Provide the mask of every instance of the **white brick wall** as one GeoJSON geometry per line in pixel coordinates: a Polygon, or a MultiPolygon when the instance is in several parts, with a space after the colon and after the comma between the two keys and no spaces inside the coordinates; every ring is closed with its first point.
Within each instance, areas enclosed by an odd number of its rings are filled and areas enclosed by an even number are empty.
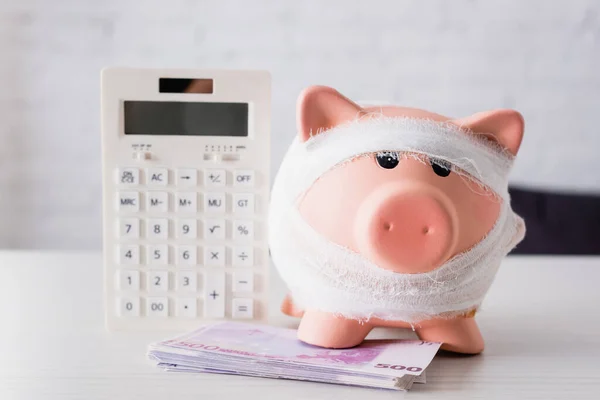
{"type": "Polygon", "coordinates": [[[297,93],[308,84],[328,84],[356,99],[382,99],[460,117],[487,108],[512,107],[524,113],[527,123],[526,137],[514,173],[514,181],[539,186],[600,191],[600,175],[596,160],[600,142],[595,122],[600,112],[600,2],[593,0],[531,1],[514,0],[412,1],[308,1],[80,0],[0,0],[0,247],[99,249],[101,243],[99,105],[99,70],[107,65],[270,69],[273,77],[273,168],[275,172],[294,130],[294,106],[297,93]]]}

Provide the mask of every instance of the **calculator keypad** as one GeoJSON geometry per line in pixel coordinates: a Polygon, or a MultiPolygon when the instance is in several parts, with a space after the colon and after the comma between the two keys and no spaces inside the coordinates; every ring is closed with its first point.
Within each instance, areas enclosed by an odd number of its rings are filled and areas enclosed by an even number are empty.
{"type": "Polygon", "coordinates": [[[198,224],[197,220],[193,219],[178,219],[176,222],[177,229],[176,232],[176,237],[179,239],[196,239],[197,235],[197,228],[198,224]]]}
{"type": "Polygon", "coordinates": [[[140,204],[139,193],[130,191],[124,191],[119,193],[117,200],[117,207],[120,212],[138,212],[140,209],[140,204]]]}
{"type": "Polygon", "coordinates": [[[117,315],[124,317],[136,317],[140,316],[140,301],[139,297],[121,297],[118,302],[118,306],[117,315]]]}
{"type": "Polygon", "coordinates": [[[209,219],[205,221],[204,227],[205,225],[204,238],[208,241],[216,241],[220,240],[225,239],[226,230],[225,219],[209,219]]]}
{"type": "Polygon", "coordinates": [[[197,213],[197,192],[179,192],[175,194],[175,199],[176,211],[179,213],[197,213]]]}
{"type": "Polygon", "coordinates": [[[239,241],[250,241],[254,239],[254,224],[252,220],[233,220],[233,236],[234,240],[239,241]]]}
{"type": "Polygon", "coordinates": [[[122,239],[135,239],[139,238],[140,234],[140,220],[137,218],[121,218],[119,221],[119,237],[122,239]]]}
{"type": "Polygon", "coordinates": [[[168,185],[169,181],[168,176],[168,170],[163,168],[151,168],[147,170],[147,186],[164,186],[168,185]]]}
{"type": "Polygon", "coordinates": [[[139,169],[135,168],[121,168],[117,171],[118,175],[118,184],[131,185],[138,185],[140,182],[140,178],[139,169]]]}
{"type": "Polygon", "coordinates": [[[206,213],[210,213],[217,214],[224,213],[226,209],[226,204],[225,193],[206,193],[204,196],[205,201],[204,204],[204,209],[206,213]]]}
{"type": "Polygon", "coordinates": [[[159,265],[167,265],[169,258],[169,249],[167,245],[149,245],[145,248],[147,248],[147,252],[146,259],[148,264],[159,265]]]}
{"type": "Polygon", "coordinates": [[[207,317],[212,318],[223,318],[225,314],[225,272],[211,271],[206,273],[206,277],[205,288],[206,292],[204,298],[204,303],[205,307],[204,312],[207,317]]]}
{"type": "Polygon", "coordinates": [[[225,266],[225,246],[206,246],[204,254],[204,264],[208,266],[225,266]]]}
{"type": "Polygon", "coordinates": [[[253,265],[254,261],[253,247],[249,246],[237,246],[233,248],[233,258],[232,262],[233,266],[245,266],[245,267],[253,265]]]}
{"type": "Polygon", "coordinates": [[[236,214],[250,214],[254,213],[254,195],[246,193],[234,193],[233,196],[233,212],[236,214]]]}
{"type": "Polygon", "coordinates": [[[207,169],[205,172],[205,181],[207,187],[224,187],[226,184],[226,171],[222,169],[207,169]]]}
{"type": "Polygon", "coordinates": [[[192,245],[181,245],[177,247],[177,257],[176,264],[179,266],[195,266],[197,263],[197,247],[192,245]]]}
{"type": "Polygon", "coordinates": [[[193,187],[197,186],[197,171],[193,169],[177,169],[176,180],[177,185],[181,187],[193,187]]]}
{"type": "Polygon", "coordinates": [[[169,301],[167,297],[148,297],[146,304],[146,315],[152,317],[167,317],[169,314],[168,309],[169,311],[169,301]]]}
{"type": "Polygon", "coordinates": [[[180,317],[191,318],[197,318],[197,300],[194,298],[178,298],[176,301],[177,306],[176,311],[176,316],[180,317]]]}
{"type": "Polygon", "coordinates": [[[121,317],[182,318],[226,318],[252,319],[255,315],[255,296],[257,292],[255,248],[255,211],[256,207],[255,174],[253,170],[197,169],[185,168],[176,169],[160,168],[119,168],[116,173],[118,188],[115,209],[118,214],[115,226],[115,262],[117,266],[115,284],[118,293],[116,314],[121,317]]]}
{"type": "Polygon", "coordinates": [[[198,287],[197,282],[197,275],[195,271],[189,270],[191,271],[183,271],[177,272],[177,291],[196,292],[198,287]]]}
{"type": "Polygon", "coordinates": [[[169,197],[167,192],[148,192],[146,199],[146,208],[149,213],[164,213],[168,212],[169,208],[169,197]]]}
{"type": "Polygon", "coordinates": [[[244,298],[237,298],[233,300],[232,305],[233,310],[232,313],[233,318],[242,319],[251,319],[253,315],[253,303],[252,299],[244,298]]]}
{"type": "Polygon", "coordinates": [[[233,186],[242,186],[249,187],[254,186],[254,171],[250,170],[238,170],[234,172],[233,179],[233,186]]]}
{"type": "Polygon", "coordinates": [[[126,265],[136,265],[140,264],[140,260],[139,247],[138,245],[120,245],[119,248],[119,264],[126,265]]]}
{"type": "Polygon", "coordinates": [[[133,270],[121,270],[118,275],[119,283],[119,288],[122,290],[129,290],[136,291],[140,289],[140,275],[139,271],[133,270]]]}
{"type": "Polygon", "coordinates": [[[147,274],[147,290],[150,292],[163,292],[168,290],[169,284],[169,275],[167,271],[158,270],[152,271],[147,274]]]}

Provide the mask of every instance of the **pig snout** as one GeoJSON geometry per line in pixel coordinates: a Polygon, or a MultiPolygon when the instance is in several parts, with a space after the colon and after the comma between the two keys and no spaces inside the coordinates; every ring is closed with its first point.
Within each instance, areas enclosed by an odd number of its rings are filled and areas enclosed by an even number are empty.
{"type": "Polygon", "coordinates": [[[413,182],[393,182],[381,186],[370,194],[360,205],[354,227],[354,232],[359,251],[381,268],[404,273],[415,273],[428,271],[440,265],[452,255],[456,247],[458,236],[458,220],[457,213],[451,201],[441,190],[427,183],[413,182]]]}

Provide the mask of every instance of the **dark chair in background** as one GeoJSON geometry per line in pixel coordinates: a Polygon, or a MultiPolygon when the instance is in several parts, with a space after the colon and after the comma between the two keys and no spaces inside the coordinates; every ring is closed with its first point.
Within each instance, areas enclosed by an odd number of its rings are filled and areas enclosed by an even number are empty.
{"type": "Polygon", "coordinates": [[[515,187],[511,187],[509,191],[511,195],[511,202],[513,210],[525,219],[527,230],[526,238],[513,250],[511,254],[551,254],[574,255],[600,255],[600,196],[576,194],[545,192],[515,187]]]}

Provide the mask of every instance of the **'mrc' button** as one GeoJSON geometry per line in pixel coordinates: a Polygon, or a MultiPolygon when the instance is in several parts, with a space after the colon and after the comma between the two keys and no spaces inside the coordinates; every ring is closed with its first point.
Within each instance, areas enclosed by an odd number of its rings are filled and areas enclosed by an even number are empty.
{"type": "Polygon", "coordinates": [[[140,210],[139,197],[139,192],[134,192],[124,191],[118,193],[117,198],[117,208],[119,211],[132,212],[137,212],[140,210]]]}

